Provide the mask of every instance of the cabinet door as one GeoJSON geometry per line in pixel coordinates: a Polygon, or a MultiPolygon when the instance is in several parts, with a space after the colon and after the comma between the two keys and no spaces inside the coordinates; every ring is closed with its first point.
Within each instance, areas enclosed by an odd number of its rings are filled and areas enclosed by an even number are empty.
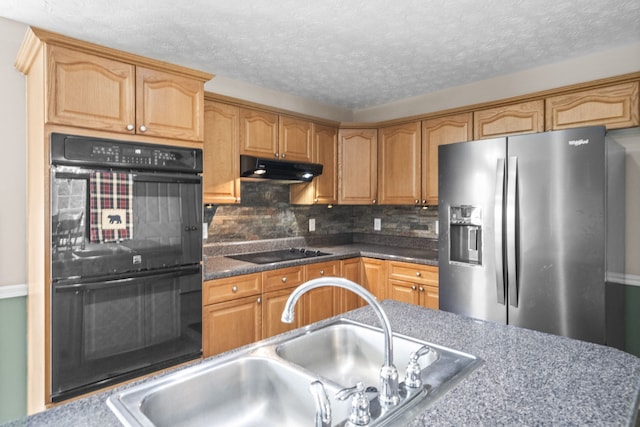
{"type": "Polygon", "coordinates": [[[240,202],[239,157],[239,108],[234,106],[211,101],[205,101],[205,128],[203,154],[203,203],[224,204],[240,202]]]}
{"type": "Polygon", "coordinates": [[[312,123],[308,121],[296,118],[285,116],[280,116],[278,125],[279,133],[278,143],[279,149],[279,158],[283,160],[308,162],[312,162],[312,123]]]}
{"type": "Polygon", "coordinates": [[[406,124],[383,128],[379,132],[378,155],[378,203],[402,205],[419,204],[421,200],[421,127],[419,121],[406,124]]]}
{"type": "Polygon", "coordinates": [[[393,279],[389,279],[389,298],[398,301],[411,304],[420,305],[420,294],[418,290],[418,286],[414,283],[401,281],[393,279]]]}
{"type": "Polygon", "coordinates": [[[314,124],[313,129],[312,152],[312,162],[323,164],[323,171],[321,175],[315,178],[310,183],[297,184],[291,185],[290,200],[292,204],[332,204],[337,203],[337,128],[318,124],[314,124]]]}
{"type": "Polygon", "coordinates": [[[74,51],[57,46],[48,46],[47,83],[50,89],[48,93],[45,122],[126,133],[134,133],[135,117],[135,69],[133,65],[74,51]],[[132,127],[129,131],[126,126],[132,127]]]}
{"type": "MultiPolygon", "coordinates": [[[[341,260],[341,276],[358,284],[362,284],[361,274],[362,266],[361,258],[351,258],[353,259],[341,260]]],[[[338,313],[341,313],[361,307],[365,305],[364,300],[356,294],[344,289],[339,289],[339,296],[338,313]]]]}
{"type": "Polygon", "coordinates": [[[472,113],[465,113],[456,115],[424,120],[422,124],[422,176],[423,204],[430,205],[438,205],[438,147],[442,145],[458,142],[468,141],[472,139],[473,135],[472,129],[473,125],[473,118],[472,113]]]}
{"type": "Polygon", "coordinates": [[[362,285],[369,291],[379,300],[387,299],[386,284],[387,279],[386,266],[386,262],[383,260],[368,258],[362,258],[362,263],[363,267],[362,272],[362,285]]]}
{"type": "Polygon", "coordinates": [[[376,203],[377,185],[377,129],[340,129],[338,140],[338,199],[340,204],[348,204],[359,205],[376,203]]]}
{"type": "Polygon", "coordinates": [[[544,131],[544,100],[539,100],[480,110],[474,113],[474,139],[480,139],[491,138],[508,135],[542,132],[544,131]]]}
{"type": "Polygon", "coordinates": [[[240,139],[240,154],[253,155],[253,156],[269,158],[278,158],[278,118],[277,114],[244,108],[240,108],[240,127],[239,131],[240,139]]]}
{"type": "Polygon", "coordinates": [[[240,346],[252,343],[261,339],[261,300],[259,296],[254,296],[216,304],[208,305],[203,308],[203,356],[206,357],[236,348],[240,346]]]}
{"type": "Polygon", "coordinates": [[[439,309],[439,288],[432,286],[419,286],[418,290],[420,294],[420,305],[426,308],[437,310],[439,309]]]}
{"type": "Polygon", "coordinates": [[[633,82],[577,92],[570,94],[551,97],[546,100],[546,129],[554,130],[593,125],[605,125],[609,129],[624,128],[640,125],[640,104],[639,89],[640,83],[633,82]]]}
{"type": "Polygon", "coordinates": [[[171,138],[193,141],[202,141],[204,137],[204,84],[200,81],[156,70],[136,66],[136,132],[151,136],[171,138]]]}
{"type": "Polygon", "coordinates": [[[263,339],[301,327],[303,322],[302,315],[303,317],[302,301],[298,301],[295,308],[295,316],[294,321],[290,324],[282,322],[281,319],[282,313],[289,295],[292,293],[294,288],[290,288],[277,291],[267,292],[263,293],[262,310],[262,337],[263,339]]]}
{"type": "MultiPolygon", "coordinates": [[[[340,289],[335,287],[322,287],[311,290],[303,295],[303,306],[304,318],[303,325],[310,324],[332,316],[336,314],[338,302],[336,295],[340,289]]],[[[330,261],[306,265],[305,268],[305,281],[323,277],[335,277],[339,276],[340,270],[340,265],[339,261],[330,261]]]]}

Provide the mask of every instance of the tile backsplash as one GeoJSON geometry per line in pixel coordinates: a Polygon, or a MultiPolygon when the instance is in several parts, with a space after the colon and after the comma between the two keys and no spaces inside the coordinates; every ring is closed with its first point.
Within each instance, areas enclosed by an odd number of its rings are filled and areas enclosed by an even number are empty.
{"type": "Polygon", "coordinates": [[[289,186],[267,182],[243,182],[241,185],[242,203],[238,205],[205,205],[205,220],[209,225],[207,243],[230,242],[295,237],[305,237],[352,233],[374,233],[383,235],[437,239],[435,224],[439,216],[435,207],[427,209],[411,206],[355,206],[335,205],[330,208],[325,205],[302,206],[289,204],[289,186]],[[374,231],[374,218],[380,218],[381,231],[374,231]],[[315,218],[315,231],[309,232],[309,221],[315,218]]]}

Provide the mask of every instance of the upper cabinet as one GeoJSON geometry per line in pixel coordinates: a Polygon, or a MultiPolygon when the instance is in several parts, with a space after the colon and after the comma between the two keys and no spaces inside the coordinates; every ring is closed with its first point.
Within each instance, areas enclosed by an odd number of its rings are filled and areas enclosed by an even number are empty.
{"type": "Polygon", "coordinates": [[[309,183],[291,185],[290,199],[292,204],[333,204],[338,202],[337,189],[337,127],[322,125],[313,123],[312,148],[312,161],[323,165],[323,171],[321,175],[315,178],[309,183]]]}
{"type": "Polygon", "coordinates": [[[623,128],[640,125],[640,108],[639,87],[640,83],[632,82],[581,91],[569,94],[550,97],[546,99],[546,124],[547,130],[554,130],[593,125],[605,125],[609,129],[623,128]]]}
{"type": "Polygon", "coordinates": [[[421,128],[420,121],[405,124],[380,128],[379,132],[378,153],[378,203],[400,205],[421,204],[421,180],[422,169],[421,128]]]}
{"type": "Polygon", "coordinates": [[[287,116],[280,116],[274,113],[246,108],[240,108],[240,153],[252,156],[294,161],[311,162],[312,152],[311,146],[312,134],[312,126],[311,122],[287,116]]]}
{"type": "Polygon", "coordinates": [[[129,134],[140,134],[154,137],[178,139],[192,141],[202,141],[204,133],[203,115],[204,109],[204,82],[199,80],[78,51],[53,45],[48,47],[47,78],[48,93],[45,123],[80,127],[129,134]]]}
{"type": "Polygon", "coordinates": [[[203,203],[224,204],[240,202],[239,151],[239,107],[209,100],[205,100],[205,129],[203,153],[203,203]]]}
{"type": "Polygon", "coordinates": [[[338,136],[338,200],[340,204],[352,205],[377,204],[377,129],[340,129],[338,136]]]}
{"type": "Polygon", "coordinates": [[[472,113],[463,113],[454,115],[424,120],[422,122],[422,140],[423,166],[422,181],[423,196],[426,200],[427,205],[438,205],[438,147],[442,145],[459,142],[468,141],[473,138],[473,118],[472,113]],[[426,164],[426,174],[424,170],[426,164]]]}
{"type": "Polygon", "coordinates": [[[480,139],[491,138],[508,135],[540,132],[544,131],[544,100],[536,100],[534,101],[524,102],[476,111],[473,113],[474,121],[473,127],[474,131],[474,139],[480,139]]]}

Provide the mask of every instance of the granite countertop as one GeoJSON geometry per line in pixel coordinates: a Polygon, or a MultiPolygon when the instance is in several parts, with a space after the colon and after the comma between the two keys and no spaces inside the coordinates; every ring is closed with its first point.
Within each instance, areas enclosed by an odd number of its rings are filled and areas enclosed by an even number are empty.
{"type": "MultiPolygon", "coordinates": [[[[640,358],[613,348],[506,325],[482,321],[451,313],[427,309],[386,299],[382,304],[390,320],[394,332],[410,336],[472,354],[485,360],[482,365],[414,419],[408,426],[447,425],[589,425],[634,426],[640,395],[640,358]]],[[[119,422],[106,405],[106,397],[149,379],[144,380],[70,402],[29,417],[9,423],[6,427],[41,426],[120,426],[119,422]]],[[[342,315],[347,318],[378,326],[377,316],[368,306],[342,315]]],[[[191,364],[205,363],[215,357],[191,364]]]]}
{"type": "Polygon", "coordinates": [[[346,259],[360,256],[374,258],[409,262],[418,264],[438,266],[438,255],[437,250],[429,249],[419,249],[363,243],[353,243],[329,246],[313,246],[313,248],[332,255],[266,264],[257,264],[236,260],[222,255],[204,256],[204,271],[203,276],[204,280],[208,280],[275,269],[334,260],[346,259]]]}

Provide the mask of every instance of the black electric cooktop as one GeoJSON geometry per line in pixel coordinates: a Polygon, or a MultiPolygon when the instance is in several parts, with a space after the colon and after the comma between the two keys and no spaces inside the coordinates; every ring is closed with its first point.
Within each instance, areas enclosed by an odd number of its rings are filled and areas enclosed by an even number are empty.
{"type": "Polygon", "coordinates": [[[226,257],[242,261],[258,264],[266,264],[293,260],[326,256],[331,254],[312,249],[302,248],[291,248],[289,249],[276,250],[261,252],[248,253],[233,255],[227,255],[226,257]]]}

